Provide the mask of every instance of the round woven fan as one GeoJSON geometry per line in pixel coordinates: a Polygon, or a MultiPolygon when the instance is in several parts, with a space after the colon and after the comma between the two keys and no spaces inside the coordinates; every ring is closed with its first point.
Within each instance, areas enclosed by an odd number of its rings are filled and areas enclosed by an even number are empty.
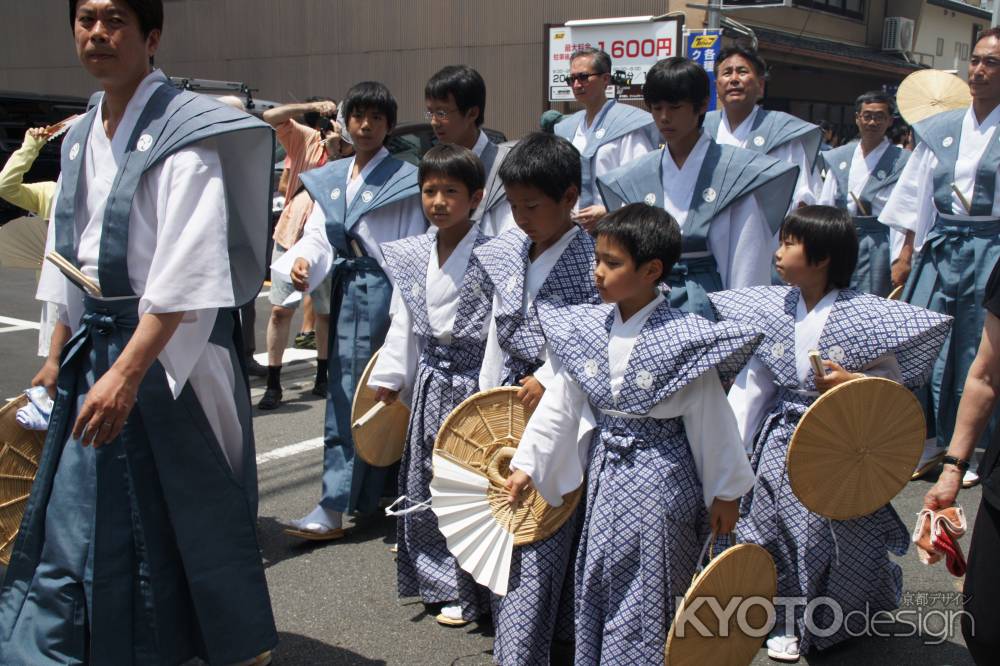
{"type": "Polygon", "coordinates": [[[6,268],[23,268],[40,270],[43,262],[47,231],[46,221],[38,217],[25,216],[13,219],[0,227],[0,265],[6,268]]]}
{"type": "Polygon", "coordinates": [[[487,477],[490,483],[487,492],[494,520],[505,529],[514,534],[514,546],[524,545],[545,539],[559,529],[573,513],[580,498],[582,487],[564,496],[563,505],[552,508],[534,489],[526,493],[515,512],[505,497],[504,484],[509,471],[508,464],[523,433],[528,416],[516,395],[519,389],[515,387],[504,387],[477,393],[460,404],[443,423],[435,443],[435,450],[487,477]]]}
{"type": "Polygon", "coordinates": [[[831,519],[844,520],[868,515],[885,505],[910,481],[912,472],[921,456],[926,436],[926,427],[923,412],[917,399],[910,391],[898,383],[882,378],[866,377],[849,381],[828,391],[817,399],[804,414],[792,436],[787,455],[788,477],[793,492],[810,511],[831,519]]]}
{"type": "Polygon", "coordinates": [[[401,459],[405,442],[410,412],[408,408],[398,400],[381,408],[376,412],[371,411],[380,403],[376,398],[376,392],[367,386],[378,356],[378,351],[367,364],[357,385],[352,405],[352,434],[356,453],[364,461],[370,465],[378,467],[388,467],[401,459]]]}
{"type": "Polygon", "coordinates": [[[908,75],[899,86],[896,96],[897,106],[900,114],[908,124],[912,125],[943,111],[968,108],[971,104],[971,96],[968,84],[957,76],[939,70],[925,69],[908,75]]]}
{"type": "Polygon", "coordinates": [[[746,613],[739,611],[729,614],[727,626],[721,625],[719,616],[707,602],[696,603],[699,598],[716,599],[721,608],[726,609],[732,599],[760,599],[770,602],[777,590],[777,575],[772,556],[763,548],[754,544],[738,544],[727,549],[713,559],[695,578],[678,608],[665,645],[665,666],[745,666],[751,663],[761,646],[762,638],[745,633],[745,629],[758,632],[763,630],[768,622],[768,614],[763,604],[740,601],[739,609],[746,603],[746,613]],[[686,622],[680,621],[686,615],[691,618],[686,622]]]}
{"type": "Polygon", "coordinates": [[[8,566],[15,541],[38,467],[38,462],[44,443],[45,433],[23,429],[15,420],[16,411],[27,404],[27,397],[23,395],[0,408],[0,562],[8,566]]]}

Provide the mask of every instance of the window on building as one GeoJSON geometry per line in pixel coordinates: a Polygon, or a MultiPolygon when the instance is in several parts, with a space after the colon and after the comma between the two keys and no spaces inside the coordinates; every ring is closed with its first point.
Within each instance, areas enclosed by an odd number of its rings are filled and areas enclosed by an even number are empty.
{"type": "Polygon", "coordinates": [[[793,0],[796,6],[833,13],[860,19],[864,19],[865,5],[865,0],[793,0]]]}
{"type": "Polygon", "coordinates": [[[936,41],[936,56],[944,56],[944,50],[945,40],[939,37],[936,41]]]}

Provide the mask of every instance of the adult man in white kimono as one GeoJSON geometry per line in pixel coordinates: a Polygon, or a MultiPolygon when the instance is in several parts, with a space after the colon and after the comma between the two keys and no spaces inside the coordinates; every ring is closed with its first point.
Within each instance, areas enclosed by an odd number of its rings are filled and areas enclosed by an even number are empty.
{"type": "Polygon", "coordinates": [[[783,112],[765,110],[757,105],[763,96],[766,73],[766,63],[756,52],[737,44],[723,49],[716,61],[716,87],[718,102],[723,109],[707,113],[704,125],[705,132],[719,144],[735,146],[762,153],[797,166],[799,174],[792,200],[792,206],[814,203],[822,185],[814,168],[822,136],[820,128],[783,112]]]}
{"type": "Polygon", "coordinates": [[[598,49],[584,48],[571,53],[570,74],[565,78],[577,101],[583,105],[584,109],[561,119],[554,127],[554,133],[570,141],[581,154],[582,186],[574,220],[591,232],[607,211],[596,188],[596,179],[608,172],[628,164],[659,146],[660,137],[650,113],[606,97],[606,89],[611,83],[612,62],[608,54],[598,49]]]}
{"type": "MultiPolygon", "coordinates": [[[[1000,155],[997,127],[1000,122],[1000,29],[993,28],[981,34],[970,57],[968,75],[972,104],[969,109],[940,113],[917,124],[913,129],[919,141],[879,219],[901,233],[892,251],[894,284],[906,283],[902,296],[905,301],[955,317],[952,331],[938,359],[931,378],[928,417],[936,432],[938,450],[928,447],[916,473],[927,472],[937,464],[951,438],[964,381],[980,343],[986,313],[981,304],[990,272],[1000,256],[1000,189],[997,184],[1000,155]]],[[[995,416],[983,433],[982,445],[989,441],[996,424],[995,416]]],[[[965,477],[966,487],[979,481],[971,470],[965,477]]]]}
{"type": "Polygon", "coordinates": [[[86,293],[46,264],[37,295],[60,309],[50,357],[36,381],[55,389],[55,404],[37,475],[0,596],[0,664],[179,664],[197,656],[214,664],[264,664],[277,640],[255,529],[257,495],[254,447],[235,307],[253,298],[262,280],[273,142],[271,130],[249,116],[209,98],[177,90],[162,73],[151,68],[163,23],[162,0],[69,0],[70,15],[80,61],[104,88],[90,112],[68,132],[63,144],[61,181],[48,243],[100,290],[86,293]]]}
{"type": "Polygon", "coordinates": [[[481,128],[484,122],[486,105],[486,85],[480,73],[469,65],[449,65],[436,72],[428,81],[425,87],[426,116],[439,142],[455,144],[472,150],[482,161],[486,175],[486,185],[483,198],[471,217],[486,236],[496,236],[514,226],[514,219],[503,185],[498,176],[500,167],[515,142],[509,142],[499,145],[493,143],[481,128]]]}

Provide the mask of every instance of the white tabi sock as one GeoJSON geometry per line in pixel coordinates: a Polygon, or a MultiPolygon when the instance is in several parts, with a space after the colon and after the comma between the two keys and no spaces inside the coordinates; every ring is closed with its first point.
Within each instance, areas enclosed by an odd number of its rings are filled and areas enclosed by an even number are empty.
{"type": "Polygon", "coordinates": [[[297,522],[303,526],[313,523],[318,523],[330,529],[338,529],[342,527],[342,518],[343,514],[340,512],[327,510],[322,505],[317,505],[312,511],[297,522]]]}

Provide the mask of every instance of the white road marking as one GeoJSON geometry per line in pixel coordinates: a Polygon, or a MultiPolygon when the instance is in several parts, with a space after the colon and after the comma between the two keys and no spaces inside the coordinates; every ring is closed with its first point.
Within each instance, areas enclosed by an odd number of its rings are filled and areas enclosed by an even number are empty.
{"type": "MultiPolygon", "coordinates": [[[[291,347],[285,349],[283,353],[283,364],[287,364],[302,361],[311,360],[317,358],[317,350],[301,349],[291,347]]],[[[266,366],[268,362],[267,352],[262,352],[254,355],[254,359],[266,366]]]]}
{"type": "Polygon", "coordinates": [[[0,333],[4,333],[27,330],[39,330],[41,325],[37,322],[2,316],[0,316],[0,325],[5,325],[0,328],[0,333]]]}
{"type": "Polygon", "coordinates": [[[271,291],[267,290],[263,290],[258,293],[258,294],[256,298],[259,299],[264,298],[268,298],[271,291]]]}
{"type": "Polygon", "coordinates": [[[323,437],[312,439],[281,447],[256,456],[256,463],[258,467],[270,462],[286,458],[322,448],[324,444],[323,437]]]}

